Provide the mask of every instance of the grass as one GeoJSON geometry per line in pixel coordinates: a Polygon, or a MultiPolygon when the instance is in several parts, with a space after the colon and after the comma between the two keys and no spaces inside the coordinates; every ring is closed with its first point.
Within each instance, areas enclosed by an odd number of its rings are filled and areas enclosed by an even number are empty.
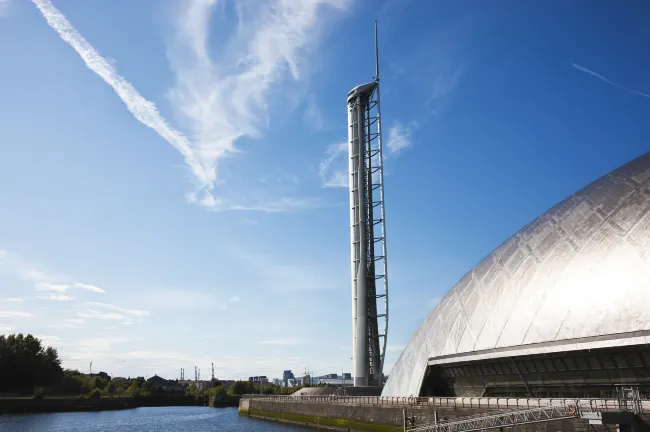
{"type": "Polygon", "coordinates": [[[300,423],[309,423],[313,425],[331,426],[341,428],[347,428],[360,431],[389,432],[403,432],[403,428],[395,426],[381,425],[360,422],[341,419],[336,419],[324,417],[298,414],[288,413],[269,412],[260,410],[250,409],[248,414],[252,417],[270,418],[281,421],[285,420],[300,423]]]}

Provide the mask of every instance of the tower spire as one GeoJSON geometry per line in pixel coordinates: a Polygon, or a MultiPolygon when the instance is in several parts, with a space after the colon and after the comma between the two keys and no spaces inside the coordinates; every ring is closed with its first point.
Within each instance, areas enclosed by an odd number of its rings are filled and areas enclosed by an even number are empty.
{"type": "Polygon", "coordinates": [[[379,60],[378,39],[378,24],[376,20],[375,20],[374,24],[375,42],[375,57],[376,69],[375,80],[378,84],[379,80],[379,60]]]}

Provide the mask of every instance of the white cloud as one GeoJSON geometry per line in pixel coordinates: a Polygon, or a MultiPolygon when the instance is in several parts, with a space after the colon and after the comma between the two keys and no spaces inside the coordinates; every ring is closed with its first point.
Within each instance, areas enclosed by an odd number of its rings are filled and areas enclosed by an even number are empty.
{"type": "Polygon", "coordinates": [[[105,293],[105,290],[96,286],[88,284],[78,283],[68,284],[54,283],[43,282],[36,284],[37,291],[46,291],[65,292],[71,289],[81,289],[97,293],[105,293]]]}
{"type": "Polygon", "coordinates": [[[267,340],[259,341],[256,343],[262,345],[285,346],[294,346],[304,342],[304,339],[300,338],[278,338],[277,339],[273,339],[267,340]]]}
{"type": "Polygon", "coordinates": [[[240,297],[236,295],[234,295],[229,298],[230,303],[231,302],[238,302],[240,299],[240,297]]]}
{"type": "Polygon", "coordinates": [[[15,327],[7,325],[1,325],[0,323],[0,334],[6,334],[10,332],[15,330],[15,327]]]}
{"type": "Polygon", "coordinates": [[[121,307],[116,305],[105,303],[92,302],[88,302],[85,304],[89,306],[103,308],[115,311],[128,315],[136,317],[145,317],[151,315],[150,311],[135,309],[129,309],[121,307]]]}
{"type": "Polygon", "coordinates": [[[457,86],[463,73],[463,69],[455,69],[452,73],[448,74],[439,73],[431,80],[432,85],[431,93],[425,104],[431,107],[433,115],[441,115],[447,102],[449,102],[447,97],[457,86]]]}
{"type": "Polygon", "coordinates": [[[309,124],[309,126],[316,130],[321,130],[325,127],[325,122],[321,111],[313,96],[310,96],[308,100],[307,105],[303,117],[305,121],[309,124]]]}
{"type": "Polygon", "coordinates": [[[85,327],[84,326],[85,321],[81,319],[73,318],[68,318],[70,319],[66,319],[63,323],[55,324],[50,325],[49,327],[54,329],[69,328],[73,328],[77,329],[85,327]]]}
{"type": "Polygon", "coordinates": [[[75,299],[76,298],[67,295],[56,293],[48,293],[50,294],[37,296],[37,298],[45,300],[64,301],[70,301],[75,299]]]}
{"type": "Polygon", "coordinates": [[[105,290],[101,288],[94,285],[80,283],[76,283],[71,287],[98,293],[105,293],[105,290]]]}
{"type": "Polygon", "coordinates": [[[201,184],[208,185],[214,182],[214,176],[201,165],[196,159],[188,139],[181,133],[172,127],[159,113],[155,105],[143,97],[125,78],[121,76],[113,65],[99,54],[91,44],[83,38],[81,34],[76,30],[62,13],[48,0],[33,0],[51,28],[56,31],[58,35],[78,53],[88,68],[102,78],[106,83],[110,85],[136,119],[156,132],[183,155],[186,161],[201,184]]]}
{"type": "MultiPolygon", "coordinates": [[[[178,33],[168,56],[177,81],[170,92],[170,99],[184,117],[195,141],[196,156],[209,176],[208,182],[199,182],[199,192],[190,196],[193,200],[207,207],[222,208],[226,204],[212,195],[215,180],[218,176],[218,161],[226,155],[236,151],[235,142],[242,137],[256,137],[260,135],[260,126],[268,122],[267,105],[267,94],[271,86],[278,83],[286,76],[298,81],[305,56],[318,39],[319,28],[323,23],[320,7],[325,5],[341,9],[349,2],[341,0],[309,0],[295,1],[273,0],[266,4],[256,3],[256,8],[238,7],[238,29],[224,50],[219,62],[215,62],[207,53],[208,23],[215,2],[184,3],[185,7],[180,13],[177,25],[178,33]]],[[[262,210],[268,206],[260,204],[230,206],[239,210],[262,210]]],[[[305,114],[318,122],[318,109],[313,103],[305,114]]],[[[279,206],[272,203],[271,208],[276,212],[279,206]]],[[[297,205],[293,201],[288,207],[292,209],[297,205]]],[[[279,207],[287,208],[286,202],[279,207]]]]}
{"type": "Polygon", "coordinates": [[[289,211],[315,205],[302,199],[281,199],[234,204],[214,196],[213,191],[218,180],[218,161],[230,154],[236,153],[235,142],[242,137],[258,137],[260,124],[268,123],[266,98],[269,88],[286,76],[299,80],[304,56],[317,41],[318,29],[323,25],[319,8],[324,5],[340,9],[347,5],[348,0],[306,0],[298,1],[272,0],[266,5],[258,5],[254,8],[237,7],[238,23],[236,32],[222,52],[223,58],[218,64],[208,56],[208,24],[217,1],[183,2],[177,17],[177,34],[168,50],[168,56],[176,81],[169,93],[170,100],[188,126],[192,141],[166,121],[152,102],[146,99],[76,30],[62,13],[48,0],[32,0],[53,30],[78,53],[88,68],[110,85],[136,119],[152,129],[182,154],[195,179],[196,189],[188,195],[188,201],[215,210],[289,211]]]}
{"type": "Polygon", "coordinates": [[[602,75],[576,63],[572,63],[572,66],[576,69],[582,72],[586,73],[599,79],[615,87],[636,95],[641,97],[650,98],[650,94],[644,93],[634,89],[629,88],[623,85],[613,81],[607,78],[602,75]]]}
{"type": "Polygon", "coordinates": [[[98,311],[94,309],[86,309],[76,314],[82,318],[103,320],[107,320],[118,321],[125,325],[129,325],[135,322],[134,318],[115,312],[104,312],[98,311]]]}
{"type": "Polygon", "coordinates": [[[61,343],[62,339],[60,337],[48,335],[35,335],[36,338],[40,339],[45,346],[59,346],[63,345],[61,343]]]}
{"type": "Polygon", "coordinates": [[[412,142],[412,134],[411,127],[399,123],[390,128],[386,144],[391,154],[398,154],[402,151],[410,147],[412,142]]]}
{"type": "Polygon", "coordinates": [[[321,180],[322,187],[343,187],[347,188],[349,184],[349,175],[348,142],[342,142],[336,144],[330,145],[327,150],[324,158],[321,162],[319,168],[319,173],[321,180]]]}
{"type": "Polygon", "coordinates": [[[9,13],[10,7],[10,0],[0,0],[0,18],[6,17],[9,13]]]}
{"type": "Polygon", "coordinates": [[[49,291],[64,292],[71,288],[71,285],[67,284],[56,284],[48,283],[42,282],[44,283],[38,283],[35,288],[39,291],[49,291]]]}
{"type": "MultiPolygon", "coordinates": [[[[328,147],[323,158],[320,163],[319,168],[319,174],[322,187],[335,187],[348,188],[350,176],[349,171],[349,151],[347,142],[340,142],[342,143],[333,144],[328,147]]],[[[384,157],[393,156],[398,156],[400,152],[409,148],[412,143],[412,131],[417,125],[414,121],[407,125],[398,123],[389,129],[387,138],[385,142],[384,157]]]]}
{"type": "Polygon", "coordinates": [[[95,338],[84,339],[77,341],[68,343],[65,350],[61,353],[61,357],[64,361],[95,360],[99,357],[105,356],[109,354],[114,357],[117,356],[116,352],[117,346],[129,342],[129,339],[120,337],[97,337],[95,338]]]}
{"type": "Polygon", "coordinates": [[[28,312],[20,311],[4,311],[0,310],[0,318],[22,317],[33,317],[33,314],[28,312]]]}
{"type": "Polygon", "coordinates": [[[2,300],[2,302],[9,303],[25,302],[23,298],[18,298],[14,297],[12,298],[6,298],[2,300]]]}
{"type": "Polygon", "coordinates": [[[82,308],[76,315],[81,318],[102,320],[117,321],[124,325],[131,325],[152,314],[150,312],[145,310],[124,308],[113,304],[93,302],[87,302],[78,306],[82,308]]]}
{"type": "MultiPolygon", "coordinates": [[[[93,285],[77,282],[71,283],[63,281],[71,279],[67,276],[54,274],[37,269],[31,264],[27,262],[16,254],[12,254],[4,250],[0,250],[0,271],[6,269],[18,276],[22,280],[33,283],[37,291],[52,291],[58,293],[64,293],[71,289],[81,289],[98,293],[105,293],[103,289],[93,285]]],[[[14,302],[23,300],[14,298],[14,302]]]]}

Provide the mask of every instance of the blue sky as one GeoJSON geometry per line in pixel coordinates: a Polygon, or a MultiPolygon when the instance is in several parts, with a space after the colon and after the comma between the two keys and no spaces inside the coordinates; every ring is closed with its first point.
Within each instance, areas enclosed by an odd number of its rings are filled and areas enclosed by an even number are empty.
{"type": "Polygon", "coordinates": [[[346,140],[346,94],[351,88],[374,77],[373,20],[379,20],[380,32],[391,316],[386,371],[439,298],[480,259],[541,212],[589,182],[650,149],[650,30],[646,24],[650,5],[634,0],[621,7],[609,2],[458,2],[317,0],[264,2],[145,0],[137,2],[0,0],[0,151],[0,332],[32,332],[57,347],[66,367],[103,370],[115,375],[178,375],[181,366],[190,372],[196,364],[207,378],[213,361],[217,377],[279,376],[286,367],[300,372],[308,365],[317,375],[351,369],[351,345],[347,163],[341,144],[346,140]]]}

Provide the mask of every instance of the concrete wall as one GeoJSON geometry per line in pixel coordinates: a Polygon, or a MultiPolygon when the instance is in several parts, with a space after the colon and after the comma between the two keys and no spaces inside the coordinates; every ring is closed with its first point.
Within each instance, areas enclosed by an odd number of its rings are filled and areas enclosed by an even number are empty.
{"type": "MultiPolygon", "coordinates": [[[[264,419],[326,428],[330,426],[331,430],[356,431],[403,431],[403,420],[405,415],[414,418],[415,427],[433,423],[437,416],[438,420],[448,420],[492,412],[493,409],[473,407],[456,407],[392,405],[363,405],[357,404],[298,402],[278,401],[271,398],[250,398],[243,397],[240,401],[240,414],[264,419]]],[[[521,432],[571,432],[606,431],[607,427],[600,425],[589,425],[587,420],[578,418],[526,425],[509,428],[510,431],[521,432]]],[[[650,423],[650,414],[643,414],[644,420],[650,423]]]]}
{"type": "Polygon", "coordinates": [[[56,397],[39,399],[27,398],[0,398],[0,414],[78,411],[93,411],[127,409],[141,407],[170,406],[185,406],[208,405],[208,398],[201,396],[148,396],[136,398],[125,397],[105,398],[56,397]]]}
{"type": "Polygon", "coordinates": [[[237,407],[239,404],[240,396],[229,396],[226,395],[222,396],[209,396],[209,407],[237,407]]]}

